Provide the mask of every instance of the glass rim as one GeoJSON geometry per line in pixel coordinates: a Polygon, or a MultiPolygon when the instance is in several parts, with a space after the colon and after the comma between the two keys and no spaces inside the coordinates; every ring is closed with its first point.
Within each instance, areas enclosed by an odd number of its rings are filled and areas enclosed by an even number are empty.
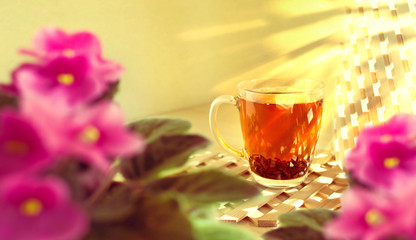
{"type": "MultiPolygon", "coordinates": [[[[273,95],[280,94],[304,94],[313,93],[317,92],[322,91],[325,89],[325,84],[321,81],[311,79],[307,78],[292,78],[294,79],[288,78],[265,78],[263,79],[257,79],[245,80],[239,83],[238,82],[237,88],[242,91],[255,94],[275,94],[273,95]],[[249,84],[253,84],[256,82],[279,81],[291,81],[289,80],[294,81],[298,81],[296,82],[302,81],[310,83],[313,83],[317,86],[310,88],[305,87],[304,89],[298,90],[288,91],[287,89],[284,91],[261,91],[251,88],[253,87],[248,87],[249,84]]],[[[289,84],[281,84],[283,85],[277,87],[283,88],[282,89],[291,85],[289,84]]]]}

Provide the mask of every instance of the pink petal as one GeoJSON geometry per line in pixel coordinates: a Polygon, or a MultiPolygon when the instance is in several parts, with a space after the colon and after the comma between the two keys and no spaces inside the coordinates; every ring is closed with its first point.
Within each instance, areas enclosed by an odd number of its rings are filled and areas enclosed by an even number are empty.
{"type": "Polygon", "coordinates": [[[111,137],[107,138],[105,142],[101,145],[107,154],[111,156],[129,157],[135,154],[137,154],[143,151],[145,146],[145,141],[140,137],[136,134],[127,131],[123,129],[124,130],[117,133],[114,133],[111,137]]]}
{"type": "Polygon", "coordinates": [[[104,101],[87,108],[81,109],[78,113],[73,119],[75,123],[83,125],[86,124],[95,123],[99,125],[108,126],[117,126],[124,125],[124,120],[123,113],[119,105],[113,102],[108,101],[104,101]]]}
{"type": "Polygon", "coordinates": [[[52,211],[46,212],[39,220],[32,222],[31,229],[26,230],[29,232],[32,231],[32,236],[34,235],[40,237],[37,239],[48,240],[68,240],[79,239],[84,236],[85,236],[89,229],[89,222],[87,217],[85,213],[73,204],[69,203],[64,203],[60,206],[58,206],[52,211]]]}
{"type": "Polygon", "coordinates": [[[39,30],[35,36],[34,41],[33,40],[34,44],[35,47],[44,51],[50,51],[62,49],[64,46],[65,41],[68,37],[68,36],[64,31],[57,28],[53,26],[48,26],[39,30]]]}

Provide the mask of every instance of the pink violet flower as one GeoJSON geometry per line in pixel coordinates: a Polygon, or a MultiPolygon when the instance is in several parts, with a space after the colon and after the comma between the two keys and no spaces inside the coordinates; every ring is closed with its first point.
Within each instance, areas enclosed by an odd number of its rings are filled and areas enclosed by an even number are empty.
{"type": "MultiPolygon", "coordinates": [[[[343,193],[342,200],[342,211],[340,215],[325,226],[324,230],[324,234],[328,239],[347,240],[353,239],[370,240],[383,240],[392,237],[406,237],[405,239],[410,236],[408,225],[403,222],[409,218],[405,215],[414,217],[415,212],[406,212],[405,206],[397,206],[397,200],[386,197],[386,195],[361,188],[355,187],[343,193]]],[[[407,201],[413,201],[413,199],[407,199],[407,201]]]]}
{"type": "Polygon", "coordinates": [[[73,157],[104,172],[108,171],[111,164],[110,159],[117,157],[127,157],[141,152],[144,148],[145,141],[139,136],[125,127],[125,122],[121,108],[115,103],[108,101],[103,101],[98,103],[77,108],[72,108],[63,104],[58,101],[51,103],[42,98],[32,97],[22,99],[20,106],[22,113],[26,116],[34,116],[33,121],[45,136],[45,140],[53,153],[54,158],[65,157],[73,157]]]}
{"type": "Polygon", "coordinates": [[[62,149],[65,148],[63,137],[65,135],[66,129],[71,123],[69,119],[79,107],[69,106],[61,99],[52,102],[45,98],[34,95],[30,95],[21,98],[19,102],[19,109],[21,114],[27,118],[30,118],[33,125],[42,133],[43,139],[43,143],[47,146],[50,151],[52,156],[55,160],[63,156],[62,149]]]}
{"type": "Polygon", "coordinates": [[[44,144],[42,135],[32,122],[26,117],[12,110],[7,109],[0,112],[0,176],[4,176],[11,173],[30,171],[39,171],[44,169],[52,164],[51,156],[48,147],[44,144]]]}
{"type": "Polygon", "coordinates": [[[362,147],[361,151],[352,150],[345,160],[348,162],[347,168],[355,179],[364,184],[370,187],[388,190],[393,187],[395,182],[405,182],[416,177],[416,148],[410,148],[404,143],[396,141],[392,141],[387,143],[376,142],[370,143],[364,150],[362,147]]]}
{"type": "Polygon", "coordinates": [[[395,115],[391,118],[385,123],[377,126],[367,128],[362,131],[358,137],[357,141],[356,148],[359,148],[367,143],[376,141],[383,142],[388,142],[394,140],[403,142],[409,145],[409,146],[416,147],[416,116],[411,114],[401,113],[395,115]]]}
{"type": "Polygon", "coordinates": [[[48,62],[57,57],[65,57],[70,58],[80,56],[85,56],[100,73],[103,77],[103,81],[108,82],[115,82],[119,79],[123,69],[120,65],[112,61],[106,60],[102,58],[101,47],[98,38],[93,34],[89,32],[78,32],[71,34],[53,26],[49,26],[39,30],[35,37],[33,42],[34,46],[34,50],[29,50],[25,49],[21,50],[21,53],[30,55],[35,57],[42,61],[48,62]]]}
{"type": "Polygon", "coordinates": [[[365,129],[359,136],[357,140],[357,146],[349,152],[345,160],[346,168],[355,179],[364,184],[373,187],[384,189],[388,189],[392,187],[395,181],[406,181],[416,175],[416,117],[408,114],[398,114],[392,118],[384,125],[365,129]]]}
{"type": "Polygon", "coordinates": [[[59,179],[50,177],[42,179],[31,176],[14,176],[3,180],[0,184],[0,208],[2,213],[0,217],[0,239],[17,240],[70,240],[82,238],[87,232],[89,228],[89,221],[85,213],[71,201],[68,187],[59,179]]]}
{"type": "Polygon", "coordinates": [[[60,29],[53,26],[46,26],[38,31],[35,36],[33,40],[34,50],[22,50],[24,54],[29,54],[34,56],[38,58],[44,58],[48,59],[53,58],[60,56],[72,57],[77,55],[100,56],[101,54],[101,48],[100,43],[98,39],[94,34],[87,32],[81,32],[70,34],[60,29]]]}
{"type": "Polygon", "coordinates": [[[80,56],[72,58],[57,58],[49,62],[45,65],[33,64],[23,64],[13,72],[12,85],[17,93],[23,97],[27,95],[36,95],[39,97],[47,98],[52,101],[56,101],[60,99],[64,99],[68,105],[73,105],[84,104],[92,101],[101,96],[108,89],[108,84],[102,82],[102,76],[94,70],[85,57],[80,56]]]}
{"type": "Polygon", "coordinates": [[[67,150],[73,153],[77,156],[83,157],[87,159],[94,165],[100,169],[105,171],[110,165],[108,158],[121,157],[126,157],[131,156],[140,152],[144,149],[144,141],[136,134],[128,130],[124,125],[125,124],[122,112],[119,106],[114,103],[105,101],[81,110],[71,118],[71,125],[67,127],[67,131],[65,135],[67,150]]]}
{"type": "Polygon", "coordinates": [[[414,201],[416,194],[416,179],[414,178],[410,181],[404,182],[397,182],[396,184],[389,193],[390,196],[394,197],[394,202],[389,206],[395,209],[395,211],[401,213],[400,218],[402,231],[407,235],[412,237],[408,239],[416,239],[416,201],[414,201]]]}
{"type": "Polygon", "coordinates": [[[93,105],[74,109],[62,107],[56,102],[51,104],[43,99],[29,98],[31,99],[22,99],[21,108],[23,112],[26,116],[38,115],[34,120],[36,125],[46,136],[46,140],[53,150],[55,156],[66,156],[78,158],[88,164],[104,172],[108,171],[111,164],[110,158],[119,157],[127,157],[138,153],[144,149],[144,141],[136,134],[130,131],[126,128],[122,111],[117,104],[107,101],[100,102],[93,105]]]}

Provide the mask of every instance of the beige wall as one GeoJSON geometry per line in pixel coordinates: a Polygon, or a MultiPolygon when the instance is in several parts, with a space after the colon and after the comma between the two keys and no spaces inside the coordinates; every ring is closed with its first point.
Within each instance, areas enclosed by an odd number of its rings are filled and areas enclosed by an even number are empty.
{"type": "MultiPolygon", "coordinates": [[[[31,37],[36,30],[46,24],[52,24],[73,31],[85,29],[95,32],[102,41],[105,56],[118,61],[126,68],[117,100],[121,103],[130,120],[153,114],[212,101],[215,96],[226,93],[234,93],[236,83],[245,79],[284,76],[308,77],[327,82],[327,110],[331,109],[333,83],[340,70],[338,43],[343,40],[344,1],[322,0],[316,1],[302,0],[107,0],[0,0],[0,81],[9,81],[9,73],[23,58],[16,54],[17,47],[29,46],[31,37]]],[[[330,119],[331,115],[327,112],[326,118],[330,119]]]]}

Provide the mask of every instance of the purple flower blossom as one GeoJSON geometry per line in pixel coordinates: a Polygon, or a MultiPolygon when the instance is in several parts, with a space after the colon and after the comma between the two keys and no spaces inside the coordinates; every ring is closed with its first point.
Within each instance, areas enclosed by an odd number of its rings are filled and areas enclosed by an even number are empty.
{"type": "Polygon", "coordinates": [[[29,119],[11,110],[3,110],[0,114],[0,177],[11,173],[20,172],[41,170],[51,165],[52,161],[48,147],[44,145],[43,139],[38,130],[29,119]]]}
{"type": "Polygon", "coordinates": [[[124,126],[124,118],[121,110],[116,104],[109,102],[103,102],[82,110],[71,119],[71,125],[67,127],[67,131],[64,138],[68,141],[65,143],[66,149],[77,155],[87,159],[102,170],[106,170],[110,163],[107,158],[122,157],[126,157],[140,152],[144,147],[144,141],[136,134],[127,130],[124,126]]]}
{"type": "Polygon", "coordinates": [[[386,195],[370,191],[366,189],[358,188],[352,188],[343,194],[342,201],[342,211],[340,215],[325,226],[324,233],[328,239],[351,239],[374,240],[379,240],[388,239],[388,237],[409,237],[411,234],[411,229],[415,227],[415,220],[411,220],[410,224],[403,222],[414,217],[415,211],[410,212],[406,209],[406,205],[398,204],[399,202],[404,200],[407,202],[413,201],[413,199],[402,199],[398,200],[386,197],[386,195]]]}
{"type": "Polygon", "coordinates": [[[390,204],[390,208],[394,209],[400,216],[399,220],[400,222],[400,229],[405,235],[412,236],[408,239],[416,239],[416,201],[414,201],[416,194],[416,180],[414,177],[411,181],[403,182],[397,182],[392,191],[389,192],[389,196],[393,197],[394,199],[393,203],[390,204]]]}
{"type": "Polygon", "coordinates": [[[20,51],[24,54],[31,55],[38,58],[45,59],[49,59],[61,56],[69,57],[73,57],[77,55],[97,56],[101,55],[101,47],[98,39],[92,33],[86,32],[80,32],[73,34],[69,34],[62,30],[52,26],[48,26],[39,30],[35,36],[33,42],[35,49],[31,50],[24,49],[20,51]]]}
{"type": "Polygon", "coordinates": [[[118,80],[124,69],[118,64],[112,61],[106,60],[102,58],[100,42],[96,36],[89,32],[79,32],[71,34],[55,27],[50,26],[42,29],[37,33],[34,39],[34,50],[22,50],[21,52],[35,57],[44,61],[50,61],[55,58],[60,57],[65,57],[70,58],[80,56],[86,56],[91,63],[102,76],[104,81],[109,82],[114,82],[118,80]]]}
{"type": "Polygon", "coordinates": [[[66,240],[79,239],[87,233],[89,227],[88,219],[81,209],[71,202],[68,188],[60,179],[50,178],[41,179],[30,176],[13,176],[2,181],[0,185],[0,208],[2,212],[0,219],[0,239],[21,240],[31,239],[34,240],[66,240]]]}
{"type": "Polygon", "coordinates": [[[80,199],[96,191],[106,179],[111,163],[118,157],[128,157],[138,153],[144,149],[144,140],[124,126],[125,122],[120,108],[115,104],[102,99],[111,98],[123,69],[119,64],[103,58],[99,41],[96,36],[88,32],[68,33],[52,26],[39,30],[34,40],[34,48],[21,50],[22,54],[30,55],[35,58],[36,62],[21,64],[12,74],[12,83],[8,85],[0,84],[0,90],[16,96],[18,100],[18,110],[2,109],[0,115],[0,239],[17,240],[65,240],[82,239],[88,233],[90,221],[86,213],[72,200],[69,186],[60,179],[50,176],[54,174],[64,177],[74,191],[74,197],[80,199]],[[81,161],[89,165],[81,164],[76,161],[81,161]],[[69,171],[61,170],[67,166],[69,171]]]}
{"type": "Polygon", "coordinates": [[[387,143],[375,142],[368,144],[367,148],[360,151],[355,150],[351,151],[346,160],[348,163],[347,168],[356,179],[369,186],[378,188],[387,189],[391,188],[396,181],[402,182],[408,180],[416,175],[416,148],[410,148],[404,143],[396,141],[392,141],[387,143]]]}
{"type": "Polygon", "coordinates": [[[393,140],[403,142],[409,145],[409,146],[416,147],[416,116],[410,114],[400,113],[402,114],[397,114],[390,119],[385,124],[364,129],[360,134],[357,140],[357,144],[356,148],[365,147],[367,143],[376,141],[381,142],[389,142],[393,140]]]}
{"type": "Polygon", "coordinates": [[[394,117],[384,125],[365,129],[360,135],[357,140],[357,146],[347,156],[345,162],[347,168],[352,176],[360,182],[372,187],[387,189],[391,188],[396,181],[406,181],[416,175],[416,119],[413,115],[403,114],[399,114],[394,117]]]}
{"type": "Polygon", "coordinates": [[[94,70],[86,58],[82,56],[71,58],[65,58],[59,57],[49,62],[45,65],[33,64],[24,64],[13,72],[13,79],[12,86],[15,88],[16,92],[24,97],[30,95],[35,95],[55,101],[61,99],[65,100],[67,104],[72,105],[87,103],[101,96],[108,89],[108,84],[102,82],[102,76],[94,70]]]}
{"type": "Polygon", "coordinates": [[[96,167],[102,171],[107,171],[111,163],[109,158],[129,156],[140,152],[144,147],[144,141],[136,134],[127,130],[124,126],[125,123],[121,109],[115,104],[107,101],[98,103],[94,105],[76,109],[70,109],[54,104],[50,104],[46,101],[34,98],[22,100],[22,110],[25,115],[29,116],[38,115],[34,120],[38,128],[42,129],[46,140],[53,150],[55,156],[67,156],[79,158],[96,167]]]}
{"type": "Polygon", "coordinates": [[[69,117],[77,108],[69,106],[61,99],[51,102],[41,97],[35,95],[31,95],[20,99],[19,106],[20,113],[27,118],[30,118],[32,123],[42,135],[44,144],[48,147],[53,157],[58,159],[61,154],[61,149],[63,144],[62,137],[65,133],[67,126],[70,125],[69,117]]]}

